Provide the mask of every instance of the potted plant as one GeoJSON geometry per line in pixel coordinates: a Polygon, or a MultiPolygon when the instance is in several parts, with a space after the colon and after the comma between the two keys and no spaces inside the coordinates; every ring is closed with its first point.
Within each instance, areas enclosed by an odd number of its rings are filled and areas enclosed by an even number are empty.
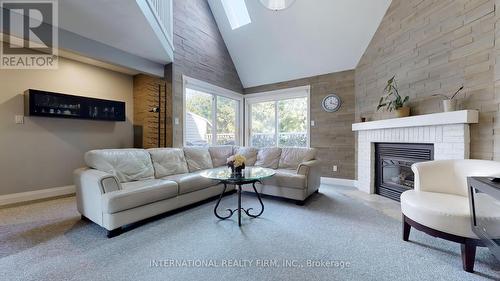
{"type": "Polygon", "coordinates": [[[443,111],[446,112],[455,111],[456,109],[456,101],[455,97],[463,90],[464,86],[462,85],[452,96],[448,96],[443,94],[435,94],[432,96],[440,96],[444,98],[443,101],[443,111]]]}
{"type": "Polygon", "coordinates": [[[246,159],[243,155],[239,154],[237,154],[232,156],[227,159],[227,165],[230,169],[231,167],[232,176],[237,177],[241,177],[242,175],[242,170],[245,169],[245,165],[246,159]]]}
{"type": "Polygon", "coordinates": [[[410,115],[410,108],[406,105],[409,100],[409,96],[403,97],[399,94],[397,83],[394,76],[386,82],[387,84],[384,89],[384,95],[380,98],[379,103],[377,107],[377,110],[384,108],[390,112],[395,111],[397,117],[406,117],[410,115]]]}

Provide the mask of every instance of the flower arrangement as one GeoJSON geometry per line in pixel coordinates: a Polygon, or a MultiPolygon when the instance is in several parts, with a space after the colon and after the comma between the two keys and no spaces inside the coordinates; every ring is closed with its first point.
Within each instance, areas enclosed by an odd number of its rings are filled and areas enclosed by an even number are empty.
{"type": "Polygon", "coordinates": [[[241,154],[237,154],[227,158],[227,166],[230,167],[233,173],[241,175],[241,171],[246,168],[245,167],[246,158],[242,155],[241,154]]]}

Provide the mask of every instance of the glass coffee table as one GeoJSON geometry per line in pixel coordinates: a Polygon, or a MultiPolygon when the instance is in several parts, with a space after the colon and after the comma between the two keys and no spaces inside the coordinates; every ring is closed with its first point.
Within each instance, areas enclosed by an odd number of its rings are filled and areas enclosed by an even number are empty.
{"type": "Polygon", "coordinates": [[[275,171],[271,169],[258,167],[248,167],[242,171],[242,176],[236,176],[232,174],[230,169],[226,167],[221,167],[203,171],[200,175],[206,178],[217,180],[224,185],[224,189],[220,195],[214,209],[214,213],[216,217],[222,220],[229,219],[236,211],[238,214],[238,225],[241,226],[241,210],[250,217],[255,218],[259,217],[264,212],[264,205],[260,195],[256,189],[255,184],[266,178],[272,177],[275,173],[275,171]],[[253,208],[246,209],[241,207],[241,190],[243,184],[252,184],[253,189],[261,205],[261,209],[259,213],[253,215],[251,212],[253,208]],[[226,191],[228,184],[233,184],[236,186],[238,199],[238,208],[234,209],[225,209],[229,213],[224,216],[218,215],[217,209],[223,196],[226,191]]]}

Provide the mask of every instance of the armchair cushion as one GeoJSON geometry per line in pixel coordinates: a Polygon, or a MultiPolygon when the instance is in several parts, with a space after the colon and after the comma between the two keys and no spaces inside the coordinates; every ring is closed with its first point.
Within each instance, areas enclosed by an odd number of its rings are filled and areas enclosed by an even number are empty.
{"type": "Polygon", "coordinates": [[[409,218],[418,223],[424,225],[433,229],[463,237],[474,238],[478,238],[472,231],[471,226],[468,197],[450,194],[430,192],[425,192],[410,190],[404,192],[401,196],[401,205],[402,213],[409,218]]]}
{"type": "Polygon", "coordinates": [[[492,176],[500,174],[500,162],[495,161],[467,159],[465,160],[439,160],[417,163],[412,165],[412,169],[415,175],[415,190],[420,191],[424,191],[435,192],[458,195],[468,197],[467,184],[467,177],[474,176],[492,176]]]}

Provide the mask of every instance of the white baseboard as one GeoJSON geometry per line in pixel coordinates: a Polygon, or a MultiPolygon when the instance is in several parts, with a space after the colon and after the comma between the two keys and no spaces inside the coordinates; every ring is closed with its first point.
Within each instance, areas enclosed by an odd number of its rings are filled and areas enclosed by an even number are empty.
{"type": "Polygon", "coordinates": [[[357,181],[355,180],[343,179],[339,178],[321,177],[321,182],[322,184],[337,185],[353,187],[356,187],[357,185],[357,181]]]}
{"type": "Polygon", "coordinates": [[[48,198],[66,195],[75,194],[75,185],[70,185],[68,186],[58,187],[26,192],[3,195],[0,196],[0,206],[8,205],[13,204],[48,198]]]}

